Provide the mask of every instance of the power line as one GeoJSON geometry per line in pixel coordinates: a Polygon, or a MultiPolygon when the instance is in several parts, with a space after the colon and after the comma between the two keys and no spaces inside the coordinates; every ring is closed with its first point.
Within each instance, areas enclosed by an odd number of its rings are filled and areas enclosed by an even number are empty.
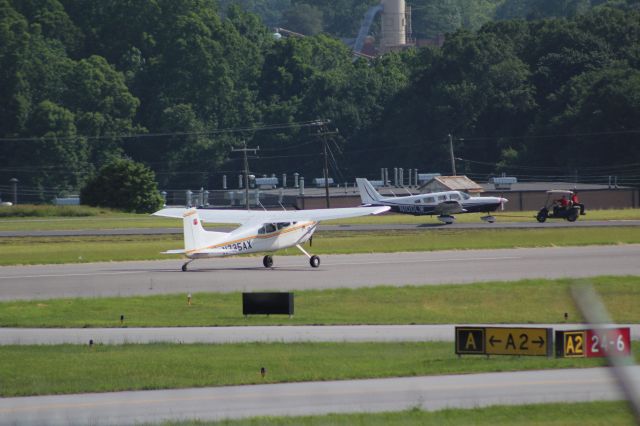
{"type": "Polygon", "coordinates": [[[467,137],[455,139],[459,141],[472,141],[495,140],[501,139],[502,140],[536,139],[548,138],[571,137],[578,137],[601,136],[613,135],[636,134],[640,134],[640,129],[634,129],[632,130],[611,131],[599,132],[571,133],[559,134],[526,135],[518,136],[498,136],[476,137],[467,137]]]}
{"type": "Polygon", "coordinates": [[[320,125],[318,120],[299,122],[274,124],[251,127],[245,127],[216,129],[194,132],[176,132],[154,133],[122,134],[107,134],[98,136],[80,135],[64,137],[35,137],[37,136],[25,137],[0,138],[0,141],[7,142],[49,141],[63,141],[83,139],[90,140],[119,139],[153,138],[160,137],[183,136],[198,136],[229,133],[234,133],[251,132],[273,130],[281,130],[293,128],[315,127],[320,125]]]}

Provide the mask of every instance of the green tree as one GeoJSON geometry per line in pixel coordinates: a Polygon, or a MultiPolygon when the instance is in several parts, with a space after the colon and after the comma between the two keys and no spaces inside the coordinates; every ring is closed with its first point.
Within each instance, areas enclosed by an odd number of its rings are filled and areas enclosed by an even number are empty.
{"type": "Polygon", "coordinates": [[[163,199],[158,190],[153,171],[142,164],[128,159],[113,159],[101,168],[97,174],[87,181],[80,194],[81,203],[92,206],[109,207],[137,213],[149,213],[157,210],[163,205],[163,199]]]}
{"type": "Polygon", "coordinates": [[[286,29],[306,35],[316,35],[323,31],[323,13],[318,7],[305,3],[300,3],[292,6],[292,8],[286,11],[283,18],[283,25],[286,29]]]}
{"type": "Polygon", "coordinates": [[[557,140],[543,140],[537,143],[529,155],[529,160],[539,161],[553,151],[553,159],[558,165],[567,167],[594,166],[631,163],[630,159],[640,158],[640,146],[634,142],[634,136],[624,132],[636,129],[640,118],[640,71],[619,63],[613,67],[593,71],[575,76],[560,90],[553,108],[541,115],[539,127],[541,132],[549,134],[566,134],[559,144],[557,140]],[[595,133],[604,133],[596,137],[582,136],[595,133]]]}
{"type": "Polygon", "coordinates": [[[459,29],[463,24],[462,17],[462,12],[460,6],[456,0],[423,0],[412,16],[413,33],[418,38],[433,38],[448,33],[452,33],[459,29]]]}
{"type": "Polygon", "coordinates": [[[29,123],[29,127],[34,134],[41,136],[41,138],[27,142],[28,149],[19,150],[16,154],[15,164],[28,164],[37,173],[31,177],[29,184],[38,188],[41,192],[41,199],[52,199],[54,194],[46,194],[43,190],[54,188],[59,191],[76,189],[83,179],[87,170],[88,150],[87,142],[84,138],[77,136],[74,114],[65,108],[48,101],[42,101],[34,110],[29,123]]]}
{"type": "Polygon", "coordinates": [[[122,142],[118,135],[124,135],[141,131],[132,123],[140,102],[129,91],[125,83],[123,74],[119,72],[103,58],[99,56],[92,56],[75,63],[66,78],[68,90],[64,94],[65,105],[75,112],[77,119],[76,123],[80,134],[93,137],[91,141],[91,162],[98,164],[102,163],[108,158],[119,155],[122,151],[122,142]]]}
{"type": "Polygon", "coordinates": [[[380,3],[380,0],[315,0],[311,2],[303,0],[294,0],[294,4],[301,5],[305,3],[311,4],[322,12],[323,31],[337,37],[347,37],[351,38],[356,36],[365,13],[369,7],[380,3]]]}
{"type": "Polygon", "coordinates": [[[221,10],[225,11],[230,7],[228,6],[238,5],[248,12],[255,14],[261,17],[265,25],[271,28],[282,26],[282,16],[285,11],[291,7],[291,0],[219,0],[221,10]]]}
{"type": "Polygon", "coordinates": [[[30,106],[30,99],[25,89],[28,84],[27,79],[22,69],[25,54],[28,49],[29,44],[28,21],[10,6],[8,0],[0,0],[0,133],[4,136],[14,136],[22,130],[27,119],[30,106]]]}
{"type": "Polygon", "coordinates": [[[17,11],[23,15],[28,21],[39,25],[45,38],[60,41],[68,52],[76,52],[82,44],[82,34],[78,27],[74,24],[64,9],[63,5],[57,0],[13,0],[12,2],[17,11]]]}

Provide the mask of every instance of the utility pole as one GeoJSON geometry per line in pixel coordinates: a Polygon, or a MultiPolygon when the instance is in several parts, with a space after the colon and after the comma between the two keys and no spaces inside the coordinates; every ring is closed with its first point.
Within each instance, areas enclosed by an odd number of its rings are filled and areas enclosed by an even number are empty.
{"type": "Polygon", "coordinates": [[[250,210],[249,203],[249,171],[247,151],[252,151],[254,156],[259,149],[259,145],[257,148],[247,148],[246,139],[243,143],[243,148],[237,149],[233,148],[231,152],[243,152],[244,162],[244,176],[245,196],[246,208],[248,212],[250,210]]]}
{"type": "Polygon", "coordinates": [[[454,154],[453,145],[453,138],[452,134],[448,134],[450,151],[451,166],[452,170],[452,175],[456,177],[456,171],[454,154]]]}
{"type": "Polygon", "coordinates": [[[323,144],[324,166],[323,171],[324,176],[325,190],[326,208],[330,208],[330,198],[329,194],[328,175],[328,166],[327,149],[327,145],[326,138],[324,137],[322,138],[323,144]]]}
{"type": "Polygon", "coordinates": [[[330,133],[325,126],[330,122],[328,121],[319,120],[317,125],[321,127],[318,133],[321,138],[323,149],[324,162],[323,169],[323,173],[325,190],[325,194],[326,208],[330,208],[330,201],[329,188],[328,177],[328,166],[327,143],[327,136],[338,134],[337,130],[330,133]]]}

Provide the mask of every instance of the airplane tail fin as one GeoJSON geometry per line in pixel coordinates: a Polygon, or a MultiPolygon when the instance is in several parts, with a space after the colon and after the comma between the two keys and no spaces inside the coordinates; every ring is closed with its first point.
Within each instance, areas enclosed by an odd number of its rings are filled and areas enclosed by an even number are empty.
{"type": "Polygon", "coordinates": [[[227,235],[227,233],[207,231],[203,228],[201,221],[196,209],[189,209],[184,215],[183,220],[184,242],[185,252],[202,249],[214,244],[227,235]]]}
{"type": "Polygon", "coordinates": [[[357,178],[356,181],[360,193],[362,204],[375,204],[383,198],[375,189],[371,183],[367,179],[363,178],[357,178]]]}

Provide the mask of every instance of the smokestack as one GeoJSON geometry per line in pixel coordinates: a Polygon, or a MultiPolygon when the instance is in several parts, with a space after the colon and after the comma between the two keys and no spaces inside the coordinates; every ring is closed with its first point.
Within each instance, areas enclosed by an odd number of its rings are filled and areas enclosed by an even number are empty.
{"type": "Polygon", "coordinates": [[[391,50],[395,47],[406,45],[406,32],[407,28],[405,0],[382,0],[383,11],[382,16],[382,37],[381,48],[385,51],[391,50]]]}

